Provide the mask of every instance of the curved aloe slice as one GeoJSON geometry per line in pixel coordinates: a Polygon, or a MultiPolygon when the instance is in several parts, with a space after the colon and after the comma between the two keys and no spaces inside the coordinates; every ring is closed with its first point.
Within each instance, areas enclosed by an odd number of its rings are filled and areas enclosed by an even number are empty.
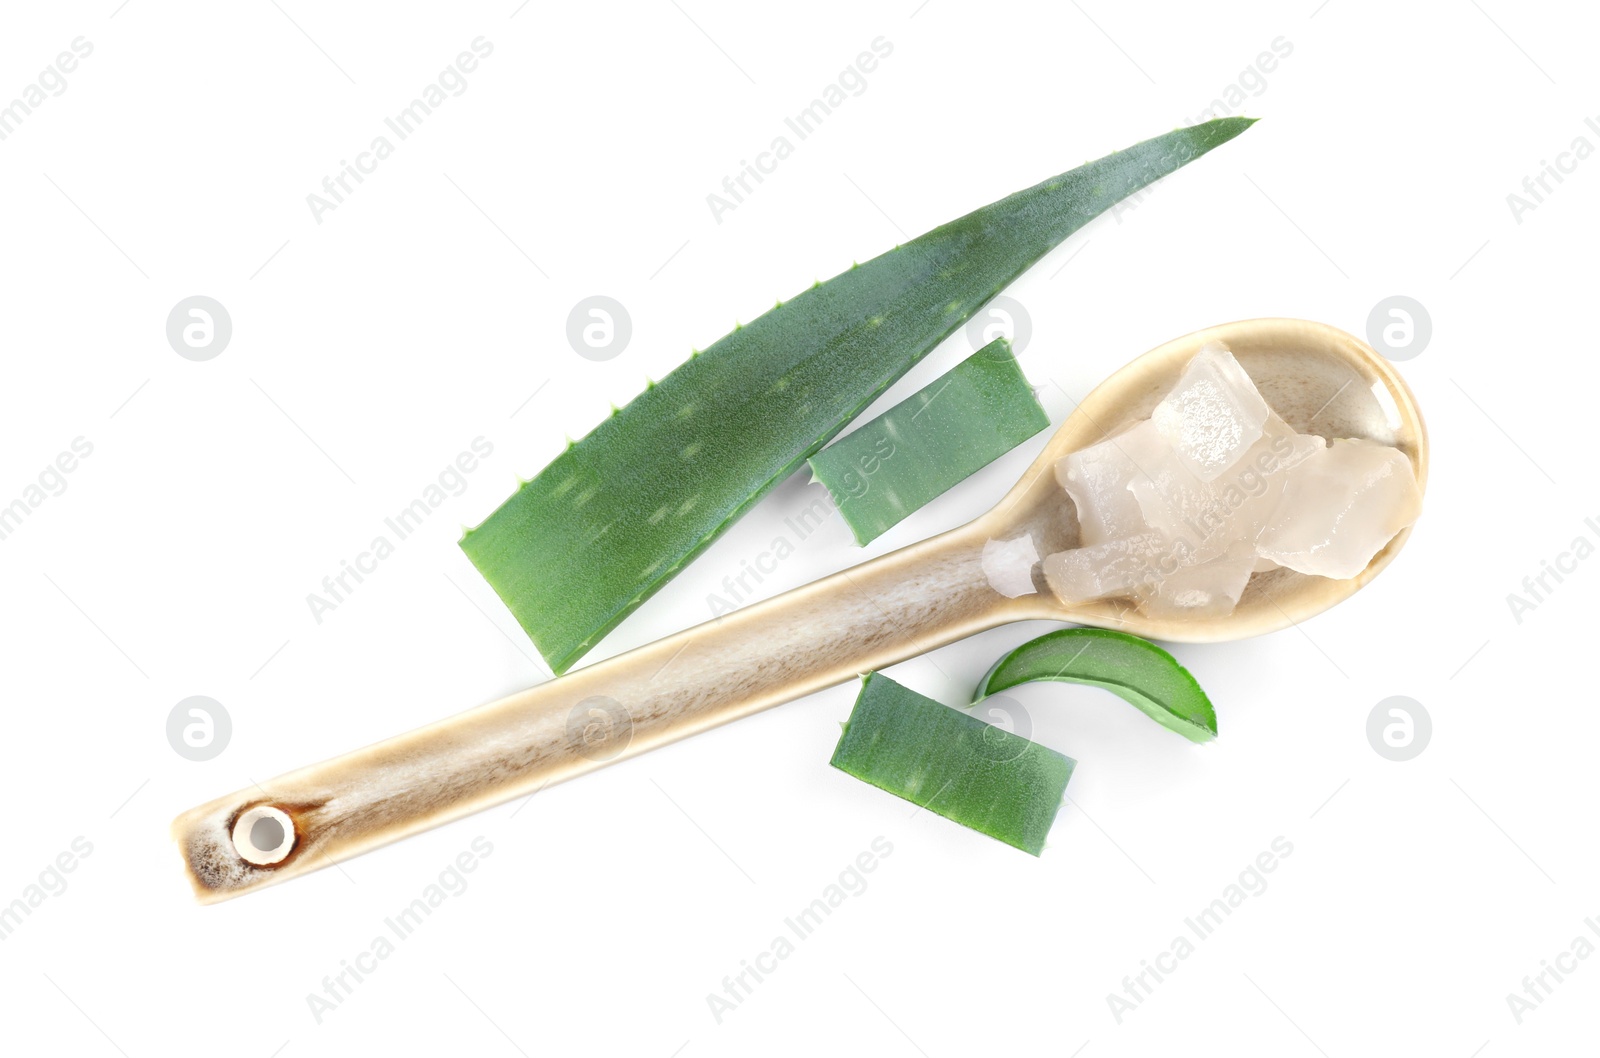
{"type": "Polygon", "coordinates": [[[860,693],[830,763],[836,768],[931,811],[1032,854],[1040,855],[1076,762],[1070,758],[907,689],[877,672],[864,676],[860,693]]]}
{"type": "Polygon", "coordinates": [[[1192,676],[1170,654],[1146,640],[1115,631],[1087,628],[1075,628],[1052,632],[1031,641],[1003,656],[981,681],[973,697],[974,704],[988,696],[1030,681],[1049,680],[1086,684],[1107,689],[1134,705],[1160,724],[1196,742],[1210,741],[1217,733],[1215,713],[1209,699],[1192,676]]]}
{"type": "Polygon", "coordinates": [[[1008,340],[1000,337],[918,392],[809,458],[814,478],[827,488],[858,544],[866,544],[933,499],[1049,425],[1048,418],[1012,354],[1008,340]]]}
{"type": "Polygon", "coordinates": [[[1170,132],[1038,184],[964,216],[799,294],[698,353],[567,449],[460,542],[462,547],[557,672],[565,670],[955,328],[1035,261],[1111,205],[1235,137],[1251,124],[1249,119],[1225,118],[1170,132]]]}

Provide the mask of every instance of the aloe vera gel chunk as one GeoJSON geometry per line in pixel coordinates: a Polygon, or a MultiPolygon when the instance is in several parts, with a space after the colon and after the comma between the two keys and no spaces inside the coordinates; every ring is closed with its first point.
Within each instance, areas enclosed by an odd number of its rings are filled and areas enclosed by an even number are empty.
{"type": "Polygon", "coordinates": [[[1131,600],[1147,617],[1216,617],[1231,614],[1253,576],[1282,566],[1304,574],[1343,579],[1358,575],[1389,540],[1419,516],[1422,497],[1409,459],[1399,450],[1363,439],[1333,439],[1297,432],[1271,410],[1228,349],[1215,341],[1201,348],[1151,416],[1057,462],[1056,476],[1077,510],[1082,547],[1046,556],[1042,567],[1051,590],[1067,604],[1114,597],[1131,600]]]}

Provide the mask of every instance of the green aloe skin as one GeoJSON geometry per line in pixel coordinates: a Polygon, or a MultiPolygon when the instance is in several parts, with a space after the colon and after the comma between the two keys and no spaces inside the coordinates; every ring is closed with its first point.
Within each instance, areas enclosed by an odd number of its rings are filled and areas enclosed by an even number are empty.
{"type": "Polygon", "coordinates": [[[460,541],[465,553],[497,592],[556,672],[563,672],[753,505],[813,455],[885,389],[1029,266],[1110,206],[1240,134],[1252,121],[1228,117],[1165,134],[1072,170],[976,210],[811,288],[713,343],[573,444],[460,541]]]}
{"type": "Polygon", "coordinates": [[[858,543],[864,545],[981,468],[1049,426],[1049,420],[1003,337],[990,343],[950,371],[899,404],[831,444],[808,460],[815,479],[827,488],[858,543]]]}
{"type": "Polygon", "coordinates": [[[1048,633],[1004,655],[981,681],[973,697],[974,704],[988,696],[1028,682],[1053,680],[1101,687],[1125,699],[1160,724],[1193,741],[1204,742],[1216,738],[1217,724],[1213,706],[1193,676],[1163,649],[1143,639],[1115,631],[1089,628],[1074,628],[1048,633]]]}
{"type": "Polygon", "coordinates": [[[832,766],[915,804],[1036,856],[1042,852],[1076,762],[1072,759],[912,691],[877,672],[864,676],[859,696],[831,760],[832,766]]]}

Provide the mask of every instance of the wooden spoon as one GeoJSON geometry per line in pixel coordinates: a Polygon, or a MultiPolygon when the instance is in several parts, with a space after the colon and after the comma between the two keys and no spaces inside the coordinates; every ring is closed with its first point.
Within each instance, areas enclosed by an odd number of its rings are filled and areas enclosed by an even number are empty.
{"type": "Polygon", "coordinates": [[[1332,580],[1279,569],[1253,576],[1233,614],[1215,619],[1148,619],[1122,600],[1065,606],[1050,593],[1036,564],[1035,593],[1011,599],[993,589],[980,564],[984,543],[1031,533],[1041,556],[1078,545],[1075,509],[1053,475],[1054,462],[1151,413],[1199,348],[1210,340],[1224,341],[1277,413],[1299,432],[1369,439],[1404,451],[1425,487],[1428,459],[1425,428],[1411,394],[1392,366],[1362,341],[1326,325],[1290,319],[1258,319],[1217,326],[1171,341],[1134,360],[1097,387],[1072,414],[997,508],[962,527],[482,707],[195,807],[174,821],[173,832],[199,900],[212,903],[306,873],[429,828],[897,662],[1002,623],[1038,618],[1112,628],[1151,638],[1187,642],[1226,641],[1267,633],[1303,621],[1355,593],[1393,560],[1411,532],[1402,530],[1354,579],[1332,580]]]}

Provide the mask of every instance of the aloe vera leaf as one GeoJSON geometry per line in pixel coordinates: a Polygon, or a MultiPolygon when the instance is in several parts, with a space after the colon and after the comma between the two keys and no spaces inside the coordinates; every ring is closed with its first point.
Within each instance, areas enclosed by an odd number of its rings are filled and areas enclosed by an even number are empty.
{"type": "Polygon", "coordinates": [[[1013,356],[1007,339],[998,338],[910,397],[826,447],[808,460],[815,480],[825,485],[858,544],[867,544],[919,508],[1049,425],[1049,419],[1013,356]]]}
{"type": "Polygon", "coordinates": [[[1217,726],[1213,705],[1192,675],[1165,650],[1143,639],[1116,631],[1088,628],[1072,628],[1049,633],[1022,645],[1000,658],[978,685],[973,702],[1024,683],[1048,679],[1101,687],[1125,699],[1162,725],[1198,743],[1216,738],[1217,726]]]}
{"type": "Polygon", "coordinates": [[[1242,133],[1251,119],[1223,118],[1164,134],[999,200],[810,288],[700,351],[566,450],[460,541],[462,548],[558,673],[565,670],[975,311],[1063,239],[1118,201],[1242,133]]]}
{"type": "Polygon", "coordinates": [[[1075,760],[919,694],[876,672],[864,676],[857,700],[830,763],[847,774],[1038,857],[1060,806],[1075,760]]]}

